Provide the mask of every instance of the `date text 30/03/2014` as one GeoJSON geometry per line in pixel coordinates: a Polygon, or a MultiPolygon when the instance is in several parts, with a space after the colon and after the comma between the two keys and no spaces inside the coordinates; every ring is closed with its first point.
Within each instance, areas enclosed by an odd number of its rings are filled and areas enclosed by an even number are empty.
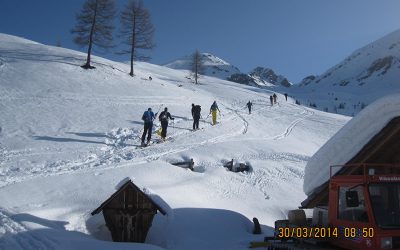
{"type": "Polygon", "coordinates": [[[366,238],[370,238],[374,237],[374,228],[370,228],[366,227],[365,228],[345,227],[339,227],[341,228],[333,227],[280,227],[277,231],[277,237],[280,238],[336,238],[340,237],[351,238],[361,237],[366,238]]]}

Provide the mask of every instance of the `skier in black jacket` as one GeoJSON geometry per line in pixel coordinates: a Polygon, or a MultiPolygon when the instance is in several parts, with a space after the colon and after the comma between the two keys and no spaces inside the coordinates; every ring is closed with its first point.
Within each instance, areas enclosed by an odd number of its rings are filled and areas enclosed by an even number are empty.
{"type": "Polygon", "coordinates": [[[250,101],[246,104],[247,108],[248,106],[249,114],[251,114],[251,110],[252,106],[253,105],[251,101],[250,101]]]}
{"type": "Polygon", "coordinates": [[[201,106],[199,105],[192,104],[192,108],[191,111],[193,119],[193,130],[199,129],[199,122],[201,115],[201,106]]]}
{"type": "Polygon", "coordinates": [[[164,111],[160,113],[159,120],[160,120],[162,129],[161,134],[161,139],[165,141],[167,132],[168,123],[169,119],[174,120],[174,119],[168,111],[168,109],[169,108],[165,107],[164,111]]]}

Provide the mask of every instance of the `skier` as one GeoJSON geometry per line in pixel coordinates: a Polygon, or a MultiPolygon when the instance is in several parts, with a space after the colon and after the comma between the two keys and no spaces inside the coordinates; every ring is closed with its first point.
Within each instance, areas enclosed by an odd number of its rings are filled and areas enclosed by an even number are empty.
{"type": "Polygon", "coordinates": [[[144,121],[144,130],[141,139],[141,144],[142,146],[146,146],[150,142],[151,138],[153,123],[154,118],[155,120],[155,116],[151,108],[148,108],[148,110],[144,112],[142,116],[142,120],[144,121]],[[147,139],[147,144],[144,143],[145,139],[146,133],[148,134],[147,139]]]}
{"type": "Polygon", "coordinates": [[[166,136],[168,124],[169,119],[174,120],[174,119],[168,111],[168,109],[169,108],[165,107],[164,111],[160,113],[159,120],[160,120],[162,129],[161,134],[161,138],[164,142],[166,138],[166,136]]]}
{"type": "Polygon", "coordinates": [[[200,105],[196,105],[192,103],[192,107],[191,111],[193,119],[193,130],[199,129],[199,122],[201,115],[201,107],[200,105]]]}
{"type": "Polygon", "coordinates": [[[251,113],[251,109],[253,104],[252,104],[250,100],[246,105],[247,105],[249,112],[250,115],[251,113]]]}
{"type": "Polygon", "coordinates": [[[217,109],[219,113],[221,113],[216,102],[217,101],[214,101],[210,108],[210,114],[212,114],[212,125],[215,125],[217,122],[217,109]]]}
{"type": "Polygon", "coordinates": [[[270,96],[270,101],[272,107],[273,105],[273,96],[270,96]]]}
{"type": "Polygon", "coordinates": [[[277,102],[277,96],[274,92],[273,97],[273,98],[275,105],[277,102]]]}
{"type": "Polygon", "coordinates": [[[287,100],[288,94],[286,93],[284,95],[287,102],[287,100]]]}

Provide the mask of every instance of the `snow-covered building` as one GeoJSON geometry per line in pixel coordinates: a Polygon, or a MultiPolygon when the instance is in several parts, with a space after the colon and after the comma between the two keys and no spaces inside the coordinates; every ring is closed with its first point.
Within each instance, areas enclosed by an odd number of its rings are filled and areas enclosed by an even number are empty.
{"type": "Polygon", "coordinates": [[[310,160],[305,168],[305,172],[303,189],[308,198],[302,202],[302,207],[306,207],[310,208],[320,205],[326,205],[328,201],[328,195],[329,179],[331,175],[340,174],[349,175],[361,170],[358,168],[343,168],[337,167],[331,169],[331,166],[357,164],[400,164],[400,94],[388,96],[383,98],[370,105],[351,120],[340,130],[318,151],[314,155],[310,160]]]}
{"type": "Polygon", "coordinates": [[[107,226],[111,233],[113,241],[122,242],[136,242],[143,243],[151,226],[155,214],[159,211],[165,216],[167,213],[162,204],[157,203],[158,199],[153,199],[151,195],[147,194],[138,187],[128,178],[123,180],[118,186],[118,190],[113,194],[96,209],[90,214],[94,215],[103,212],[104,218],[107,226]]]}

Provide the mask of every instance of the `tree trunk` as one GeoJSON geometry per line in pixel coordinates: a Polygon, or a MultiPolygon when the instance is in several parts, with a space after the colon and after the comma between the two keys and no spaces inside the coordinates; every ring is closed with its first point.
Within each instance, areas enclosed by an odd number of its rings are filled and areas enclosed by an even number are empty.
{"type": "Polygon", "coordinates": [[[129,75],[133,77],[134,76],[133,65],[134,54],[135,44],[135,39],[136,23],[136,18],[134,15],[133,24],[132,33],[131,50],[131,69],[129,75]]]}
{"type": "Polygon", "coordinates": [[[91,53],[93,41],[94,27],[95,27],[96,19],[97,15],[98,1],[96,0],[95,10],[93,18],[92,25],[89,38],[89,43],[87,55],[87,60],[85,64],[86,65],[81,66],[82,68],[87,69],[92,69],[96,67],[90,65],[91,59],[91,53]]]}
{"type": "Polygon", "coordinates": [[[198,55],[196,52],[195,61],[195,84],[198,84],[198,55]]]}

